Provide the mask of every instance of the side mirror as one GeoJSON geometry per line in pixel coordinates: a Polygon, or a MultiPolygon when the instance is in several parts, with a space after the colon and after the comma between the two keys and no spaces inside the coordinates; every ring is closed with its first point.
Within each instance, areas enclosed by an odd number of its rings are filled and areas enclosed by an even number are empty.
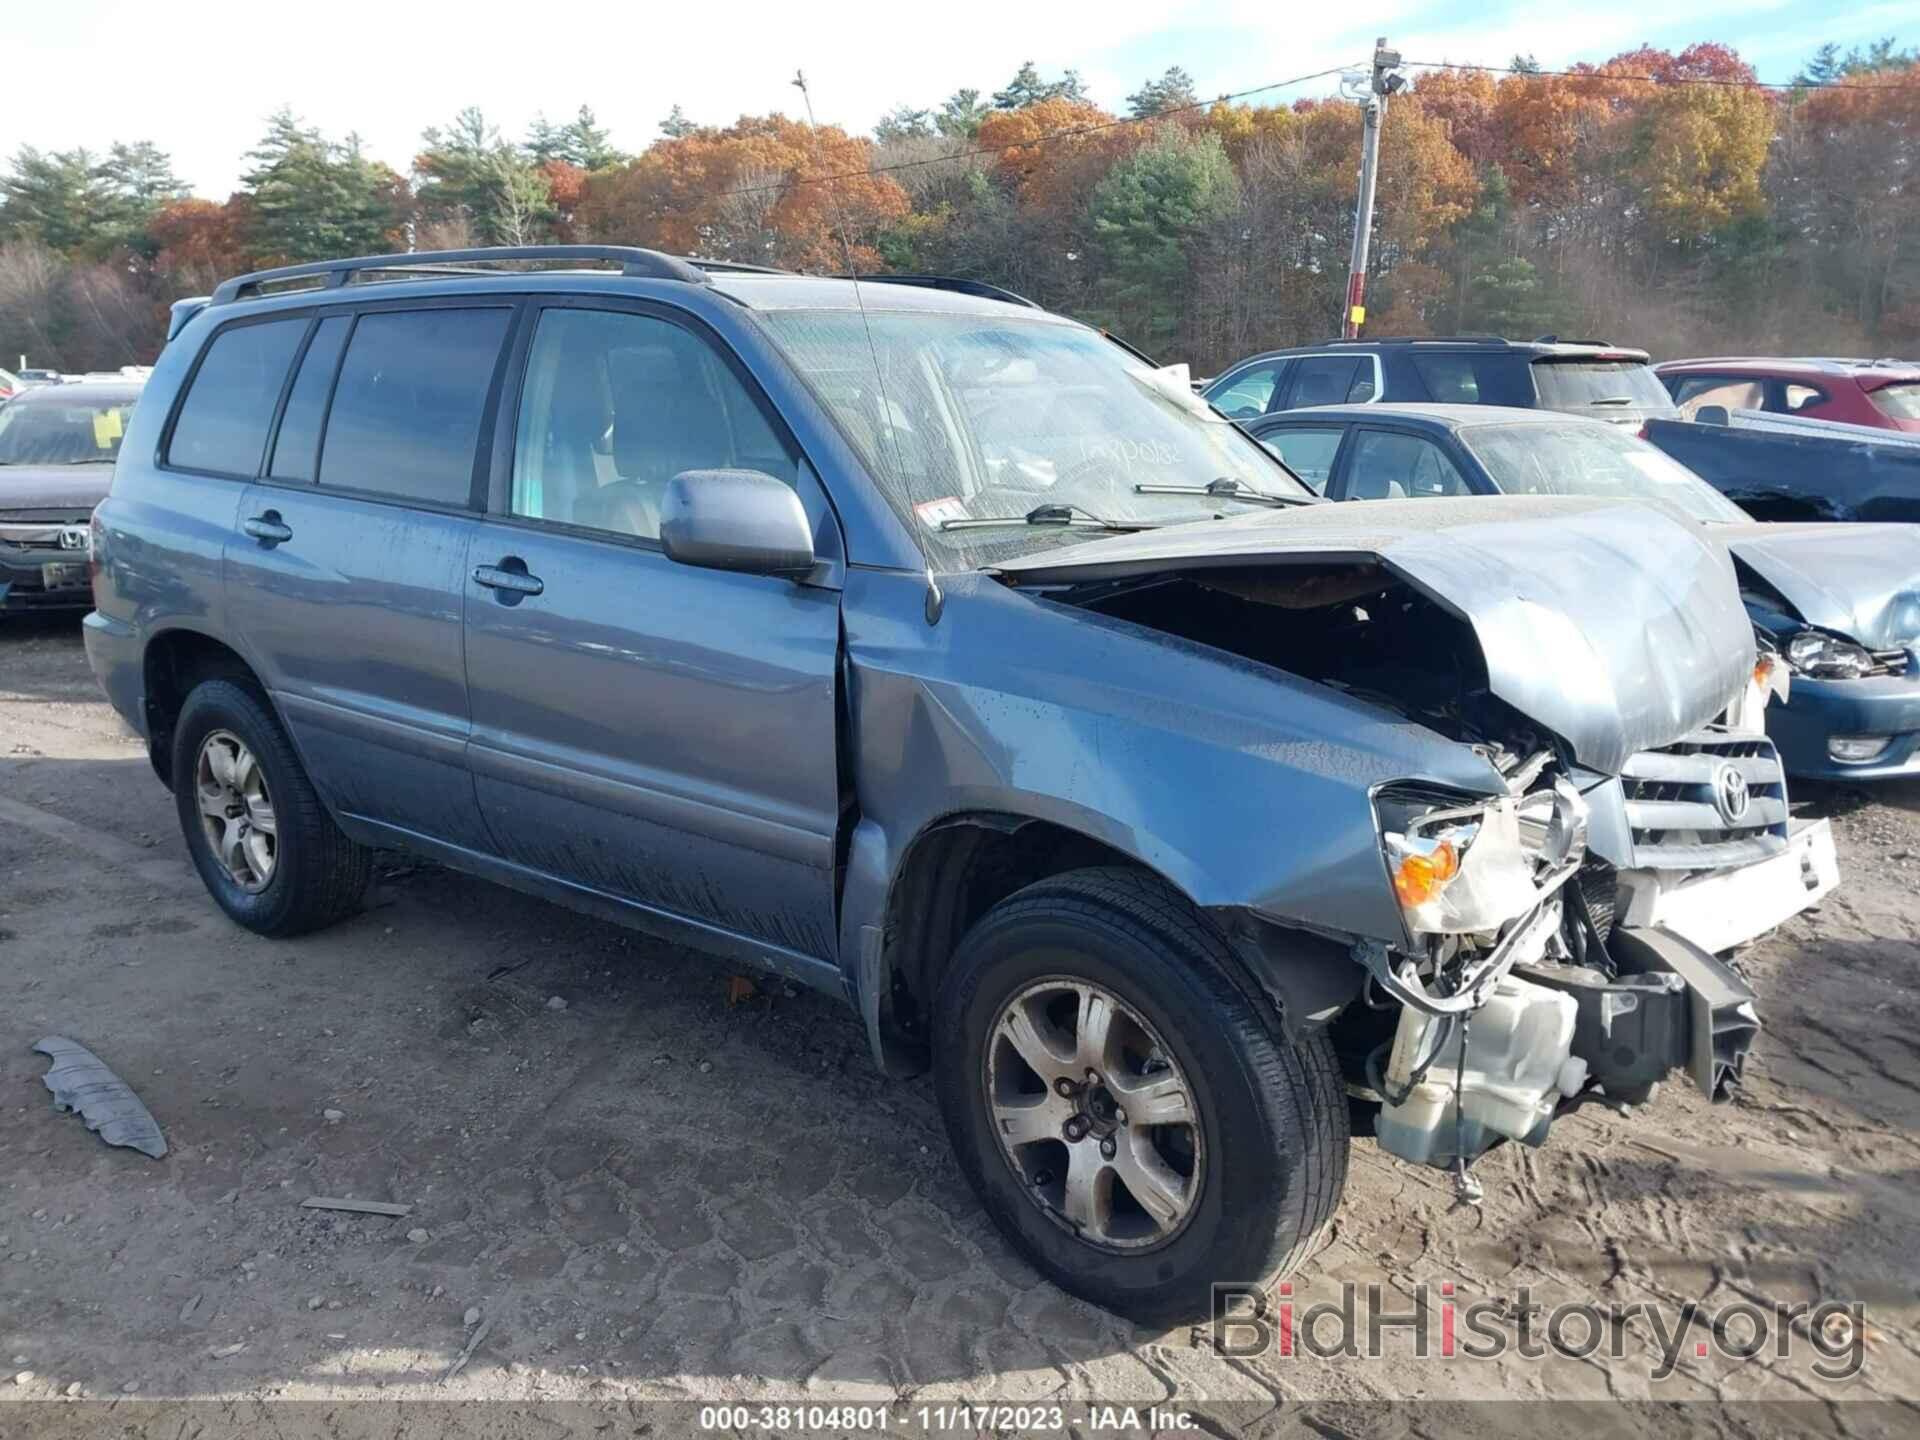
{"type": "Polygon", "coordinates": [[[691,566],[754,574],[800,576],[815,565],[811,526],[795,488],[763,472],[733,469],[683,471],[669,482],[661,505],[660,539],[668,558],[691,566]]]}

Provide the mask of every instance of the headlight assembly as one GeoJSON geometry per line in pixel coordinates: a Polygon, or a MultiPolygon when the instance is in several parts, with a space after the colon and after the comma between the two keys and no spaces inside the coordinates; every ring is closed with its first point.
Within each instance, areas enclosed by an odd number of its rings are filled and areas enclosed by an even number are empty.
{"type": "Polygon", "coordinates": [[[1562,780],[1548,788],[1461,805],[1427,805],[1405,794],[1384,793],[1375,800],[1391,885],[1409,931],[1415,934],[1474,934],[1494,932],[1544,899],[1578,867],[1586,851],[1587,809],[1579,794],[1562,780]]]}
{"type": "Polygon", "coordinates": [[[1783,652],[1789,666],[1795,673],[1813,678],[1832,679],[1859,678],[1875,670],[1875,660],[1865,648],[1855,643],[1827,633],[1809,629],[1796,633],[1787,641],[1783,652]]]}

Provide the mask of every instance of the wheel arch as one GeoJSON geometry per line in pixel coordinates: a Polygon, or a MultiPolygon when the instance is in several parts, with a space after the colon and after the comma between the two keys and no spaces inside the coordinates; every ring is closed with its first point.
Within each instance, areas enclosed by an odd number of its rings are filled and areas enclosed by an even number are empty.
{"type": "Polygon", "coordinates": [[[255,671],[234,647],[206,632],[186,626],[175,626],[153,634],[143,651],[143,701],[150,763],[163,783],[172,789],[172,745],[174,728],[187,697],[196,686],[208,679],[227,678],[247,685],[266,696],[265,688],[255,671]]]}
{"type": "MultiPolygon", "coordinates": [[[[1246,923],[1242,914],[1201,907],[1186,888],[1132,851],[1070,824],[1002,810],[967,810],[945,814],[923,825],[902,848],[888,876],[879,923],[862,926],[855,987],[876,1061],[887,1074],[906,1075],[925,1069],[930,1003],[963,936],[992,907],[1024,887],[1068,872],[1095,867],[1122,867],[1173,893],[1219,933],[1234,961],[1231,978],[1258,1006],[1276,1031],[1284,1029],[1289,988],[1276,981],[1272,937],[1283,932],[1269,924],[1246,923]]],[[[1357,991],[1358,972],[1335,946],[1314,958],[1328,963],[1342,978],[1351,971],[1357,991]]],[[[1297,939],[1314,944],[1314,938],[1299,932],[1297,939]]]]}

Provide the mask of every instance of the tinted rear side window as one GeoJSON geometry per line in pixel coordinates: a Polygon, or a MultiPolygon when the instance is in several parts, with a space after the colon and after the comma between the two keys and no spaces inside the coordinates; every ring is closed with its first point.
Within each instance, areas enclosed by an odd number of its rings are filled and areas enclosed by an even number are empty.
{"type": "Polygon", "coordinates": [[[321,321],[304,355],[281,421],[269,474],[277,479],[307,482],[313,480],[321,425],[342,345],[351,322],[350,317],[334,316],[321,321]]]}
{"type": "Polygon", "coordinates": [[[1414,354],[1409,358],[1432,400],[1443,403],[1502,405],[1531,408],[1536,402],[1526,363],[1521,357],[1500,354],[1440,351],[1414,354]]]}
{"type": "Polygon", "coordinates": [[[1350,356],[1310,356],[1297,361],[1286,408],[1293,409],[1360,401],[1371,396],[1371,362],[1350,356]],[[1363,370],[1368,383],[1363,387],[1359,384],[1363,370]],[[1354,392],[1363,388],[1367,392],[1358,396],[1354,392]]]}
{"type": "Polygon", "coordinates": [[[168,449],[169,465],[252,479],[258,472],[270,424],[292,357],[308,326],[306,317],[235,326],[218,332],[201,362],[177,418],[168,449]]]}
{"type": "Polygon", "coordinates": [[[319,484],[450,506],[470,504],[474,463],[487,392],[512,313],[506,309],[443,309],[368,313],[359,317],[340,368],[321,453],[319,484]]]}

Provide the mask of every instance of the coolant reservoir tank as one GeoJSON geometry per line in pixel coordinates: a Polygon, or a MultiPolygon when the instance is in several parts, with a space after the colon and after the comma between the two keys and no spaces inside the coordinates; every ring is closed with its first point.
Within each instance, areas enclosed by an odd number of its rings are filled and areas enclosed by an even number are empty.
{"type": "Polygon", "coordinates": [[[1578,1093],[1586,1082],[1586,1064],[1571,1055],[1577,1008],[1572,996],[1510,976],[1501,978],[1488,1002],[1470,1016],[1464,1067],[1458,1065],[1458,1029],[1409,1009],[1402,1012],[1385,1082],[1398,1093],[1423,1056],[1439,1048],[1424,1077],[1399,1105],[1384,1106],[1376,1122],[1376,1138],[1387,1151],[1414,1162],[1446,1166],[1455,1158],[1455,1109],[1458,1104],[1462,1149],[1468,1159],[1481,1153],[1498,1137],[1538,1144],[1560,1100],[1578,1093]]]}

